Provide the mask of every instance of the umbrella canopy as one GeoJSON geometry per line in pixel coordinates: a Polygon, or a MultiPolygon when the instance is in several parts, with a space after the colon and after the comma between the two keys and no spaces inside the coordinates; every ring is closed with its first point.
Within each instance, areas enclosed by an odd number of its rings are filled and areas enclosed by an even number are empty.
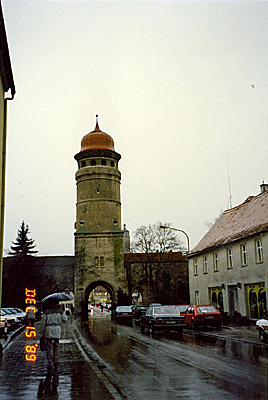
{"type": "Polygon", "coordinates": [[[64,301],[73,300],[74,298],[74,297],[66,293],[61,293],[61,292],[59,293],[54,293],[49,295],[45,297],[41,300],[41,303],[50,302],[56,303],[60,301],[64,301]]]}

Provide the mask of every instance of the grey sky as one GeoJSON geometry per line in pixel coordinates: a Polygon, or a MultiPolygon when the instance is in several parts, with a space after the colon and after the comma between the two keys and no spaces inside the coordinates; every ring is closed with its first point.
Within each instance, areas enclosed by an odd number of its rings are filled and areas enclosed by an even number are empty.
{"type": "Polygon", "coordinates": [[[95,114],[99,115],[100,129],[114,137],[116,151],[123,155],[119,167],[122,173],[122,221],[132,233],[139,226],[162,221],[170,222],[174,227],[185,230],[190,237],[191,249],[207,231],[206,221],[213,221],[228,205],[229,194],[227,162],[229,166],[233,207],[258,192],[260,182],[267,181],[268,141],[268,25],[268,2],[248,1],[244,2],[120,1],[26,1],[2,0],[3,9],[16,88],[15,100],[9,103],[7,166],[5,249],[9,248],[23,219],[28,224],[40,254],[73,254],[76,190],[75,177],[77,166],[73,156],[80,151],[81,138],[95,127],[95,114]]]}

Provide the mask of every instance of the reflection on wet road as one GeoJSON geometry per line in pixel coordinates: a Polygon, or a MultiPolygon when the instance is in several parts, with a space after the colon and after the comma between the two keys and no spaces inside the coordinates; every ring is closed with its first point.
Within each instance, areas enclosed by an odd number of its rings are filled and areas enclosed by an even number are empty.
{"type": "Polygon", "coordinates": [[[90,344],[108,366],[122,394],[128,399],[175,399],[179,398],[190,399],[239,399],[243,398],[254,399],[267,399],[267,347],[260,345],[241,342],[225,338],[212,337],[201,332],[196,334],[189,330],[185,331],[182,340],[178,339],[176,333],[158,333],[153,337],[148,334],[141,334],[138,326],[129,326],[112,322],[107,314],[99,318],[89,318],[86,334],[90,344]]]}

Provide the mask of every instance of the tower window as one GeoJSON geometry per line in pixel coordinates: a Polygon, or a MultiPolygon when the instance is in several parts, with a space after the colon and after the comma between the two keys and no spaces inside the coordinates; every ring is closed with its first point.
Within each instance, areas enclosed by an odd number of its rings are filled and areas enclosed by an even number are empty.
{"type": "Polygon", "coordinates": [[[99,258],[97,257],[95,257],[95,266],[96,268],[99,264],[99,258]]]}
{"type": "Polygon", "coordinates": [[[84,161],[81,162],[81,167],[86,167],[86,162],[84,161]]]}
{"type": "Polygon", "coordinates": [[[114,161],[111,161],[110,165],[112,166],[110,167],[114,167],[115,164],[114,161]]]}
{"type": "Polygon", "coordinates": [[[91,166],[95,166],[96,164],[96,160],[91,160],[90,163],[91,166]]]}
{"type": "Polygon", "coordinates": [[[100,258],[100,266],[104,266],[104,258],[102,255],[100,258]]]}
{"type": "Polygon", "coordinates": [[[101,161],[101,165],[105,166],[107,163],[105,162],[107,161],[102,159],[101,161]]]}

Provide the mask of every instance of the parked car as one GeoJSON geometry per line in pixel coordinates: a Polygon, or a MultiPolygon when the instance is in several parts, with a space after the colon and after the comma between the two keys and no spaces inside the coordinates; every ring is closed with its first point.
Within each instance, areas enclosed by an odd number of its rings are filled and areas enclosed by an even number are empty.
{"type": "Polygon", "coordinates": [[[182,329],[186,326],[185,321],[185,317],[181,315],[179,311],[178,311],[172,306],[163,306],[149,306],[145,315],[141,315],[140,324],[141,333],[143,333],[145,329],[149,329],[152,334],[157,330],[174,330],[182,334],[182,329]]]}
{"type": "Polygon", "coordinates": [[[259,336],[261,341],[265,343],[267,343],[268,335],[268,320],[264,318],[259,320],[256,323],[256,328],[259,332],[259,336]]]}
{"type": "Polygon", "coordinates": [[[7,323],[1,319],[0,324],[0,338],[4,337],[5,334],[9,331],[11,326],[10,325],[7,321],[7,323]],[[7,328],[7,331],[5,331],[5,328],[7,328]]]}
{"type": "Polygon", "coordinates": [[[174,305],[175,308],[179,311],[181,315],[185,315],[185,313],[187,309],[190,305],[174,305]]]}
{"type": "Polygon", "coordinates": [[[113,316],[116,321],[120,321],[133,324],[132,323],[133,314],[132,310],[132,306],[117,306],[115,310],[114,309],[114,314],[113,316]]]}
{"type": "Polygon", "coordinates": [[[213,305],[209,304],[207,305],[193,305],[189,306],[185,312],[185,317],[187,326],[191,326],[193,329],[197,329],[200,325],[205,327],[209,326],[213,326],[217,328],[220,328],[222,324],[222,315],[213,305]]]}
{"type": "Polygon", "coordinates": [[[148,308],[148,305],[138,305],[134,306],[132,310],[133,312],[133,319],[136,320],[140,320],[141,315],[144,315],[146,312],[148,308]]]}
{"type": "Polygon", "coordinates": [[[3,309],[1,309],[1,321],[6,321],[10,324],[9,331],[12,330],[16,329],[20,324],[20,321],[16,318],[14,314],[11,313],[6,311],[3,309]]]}
{"type": "Polygon", "coordinates": [[[21,322],[19,323],[24,324],[26,321],[26,312],[18,308],[4,308],[2,309],[9,311],[7,312],[11,312],[11,316],[12,314],[21,322]]]}

